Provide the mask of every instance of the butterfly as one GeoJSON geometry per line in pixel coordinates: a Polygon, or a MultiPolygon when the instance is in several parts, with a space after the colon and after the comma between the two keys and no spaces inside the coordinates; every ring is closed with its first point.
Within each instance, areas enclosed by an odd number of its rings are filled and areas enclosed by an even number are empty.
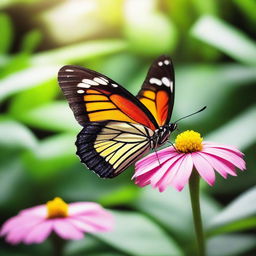
{"type": "Polygon", "coordinates": [[[177,127],[177,123],[169,123],[171,118],[174,101],[174,71],[172,60],[167,56],[159,56],[152,64],[141,88],[136,97],[116,82],[104,75],[89,69],[77,66],[67,65],[60,69],[58,75],[58,82],[72,110],[77,121],[83,128],[77,136],[76,144],[77,150],[76,154],[80,157],[81,162],[102,178],[113,178],[121,173],[150,150],[154,150],[165,143],[170,135],[177,127]]]}

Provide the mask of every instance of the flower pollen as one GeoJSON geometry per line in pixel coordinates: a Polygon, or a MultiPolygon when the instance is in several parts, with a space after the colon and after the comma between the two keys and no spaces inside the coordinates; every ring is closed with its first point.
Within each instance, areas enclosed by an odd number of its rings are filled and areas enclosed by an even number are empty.
{"type": "Polygon", "coordinates": [[[59,197],[55,197],[53,200],[49,201],[46,203],[48,215],[46,216],[51,219],[52,218],[60,218],[67,217],[68,215],[68,204],[67,204],[59,197]]]}
{"type": "Polygon", "coordinates": [[[203,139],[199,133],[192,130],[188,130],[182,133],[177,136],[175,142],[175,146],[177,149],[179,151],[183,153],[189,153],[199,151],[201,151],[203,147],[202,144],[203,139]]]}

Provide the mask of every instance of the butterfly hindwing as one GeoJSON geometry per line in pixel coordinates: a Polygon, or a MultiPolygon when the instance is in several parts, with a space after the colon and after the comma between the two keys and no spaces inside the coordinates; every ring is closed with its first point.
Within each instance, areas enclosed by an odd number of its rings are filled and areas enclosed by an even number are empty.
{"type": "Polygon", "coordinates": [[[100,122],[92,122],[86,123],[82,131],[78,134],[76,143],[77,149],[77,154],[85,165],[103,178],[111,178],[116,176],[126,169],[130,165],[140,158],[143,155],[149,151],[150,147],[150,138],[153,134],[152,130],[142,125],[124,122],[108,121],[104,121],[100,122]]]}
{"type": "Polygon", "coordinates": [[[158,124],[150,112],[140,101],[121,86],[109,78],[97,72],[85,68],[69,65],[71,66],[65,66],[60,69],[58,76],[58,80],[61,87],[78,122],[83,126],[90,122],[97,122],[109,120],[113,120],[126,122],[137,123],[141,124],[153,130],[158,129],[158,124]]]}
{"type": "Polygon", "coordinates": [[[154,117],[157,122],[159,126],[162,126],[169,123],[171,117],[174,101],[174,71],[171,59],[166,56],[161,56],[154,61],[149,70],[146,78],[139,93],[138,92],[137,98],[144,104],[154,117]]]}

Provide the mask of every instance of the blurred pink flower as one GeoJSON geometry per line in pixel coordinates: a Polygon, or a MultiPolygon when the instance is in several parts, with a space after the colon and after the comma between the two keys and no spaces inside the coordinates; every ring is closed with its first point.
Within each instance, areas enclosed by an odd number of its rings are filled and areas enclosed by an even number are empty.
{"type": "Polygon", "coordinates": [[[188,182],[193,169],[194,168],[207,183],[212,186],[215,181],[215,175],[214,168],[222,177],[227,178],[228,173],[229,174],[236,177],[235,166],[242,170],[245,170],[245,163],[243,159],[243,153],[233,146],[226,145],[203,141],[199,133],[192,131],[186,131],[177,136],[175,143],[175,147],[169,147],[159,151],[157,153],[152,153],[137,162],[135,166],[135,173],[133,177],[135,179],[135,183],[142,187],[151,184],[153,188],[158,188],[160,192],[164,191],[168,186],[172,186],[181,191],[188,182]],[[160,160],[161,165],[158,164],[160,160]]]}
{"type": "Polygon", "coordinates": [[[110,231],[113,226],[113,220],[112,215],[102,208],[99,204],[91,202],[78,202],[67,204],[60,198],[58,197],[44,205],[37,206],[23,210],[16,216],[9,219],[3,225],[0,232],[0,236],[6,236],[6,241],[12,244],[17,244],[21,242],[26,244],[39,243],[43,242],[53,231],[60,237],[64,239],[69,239],[73,240],[82,239],[85,231],[90,233],[110,231]]]}

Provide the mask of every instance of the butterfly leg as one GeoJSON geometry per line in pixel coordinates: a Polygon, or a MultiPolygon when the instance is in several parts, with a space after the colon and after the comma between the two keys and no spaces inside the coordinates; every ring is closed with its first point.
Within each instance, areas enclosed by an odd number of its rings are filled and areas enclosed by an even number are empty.
{"type": "Polygon", "coordinates": [[[161,165],[157,152],[155,148],[153,149],[156,155],[159,165],[160,167],[161,165]]]}
{"type": "Polygon", "coordinates": [[[168,140],[167,142],[170,143],[177,153],[180,153],[173,143],[172,142],[168,140]]]}

